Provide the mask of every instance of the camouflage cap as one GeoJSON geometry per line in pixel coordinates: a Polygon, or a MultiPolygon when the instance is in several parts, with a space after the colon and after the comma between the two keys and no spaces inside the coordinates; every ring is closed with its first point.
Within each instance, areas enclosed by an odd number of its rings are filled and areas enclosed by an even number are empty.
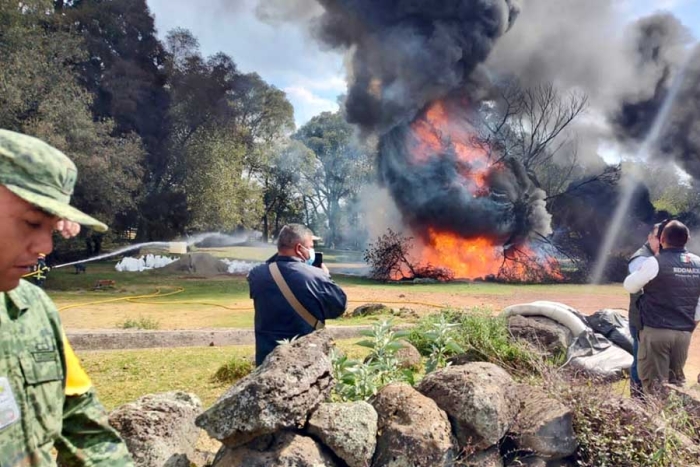
{"type": "Polygon", "coordinates": [[[36,138],[6,130],[0,130],[0,183],[22,199],[57,217],[78,223],[101,232],[108,230],[106,225],[69,205],[77,177],[77,169],[74,163],[60,151],[36,138]]]}

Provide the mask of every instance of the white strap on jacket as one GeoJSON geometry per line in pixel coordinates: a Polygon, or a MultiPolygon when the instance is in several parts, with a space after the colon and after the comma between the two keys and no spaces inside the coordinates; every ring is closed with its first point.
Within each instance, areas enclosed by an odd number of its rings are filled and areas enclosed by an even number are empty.
{"type": "Polygon", "coordinates": [[[284,297],[301,318],[305,320],[310,326],[316,330],[323,329],[325,326],[324,322],[314,317],[298,300],[290,288],[282,275],[280,270],[276,262],[269,263],[269,269],[273,279],[281,291],[284,297]]]}

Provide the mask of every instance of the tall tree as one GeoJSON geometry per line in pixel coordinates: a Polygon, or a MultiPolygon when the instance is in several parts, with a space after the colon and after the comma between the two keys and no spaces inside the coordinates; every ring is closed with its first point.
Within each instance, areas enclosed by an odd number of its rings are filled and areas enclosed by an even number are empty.
{"type": "Polygon", "coordinates": [[[333,248],[339,240],[341,205],[350,195],[357,193],[371,171],[371,163],[367,152],[356,140],[353,127],[348,123],[340,112],[325,112],[313,118],[298,131],[293,137],[312,150],[316,158],[314,170],[307,174],[307,179],[313,190],[313,195],[309,200],[326,215],[329,229],[326,243],[333,248]]]}
{"type": "Polygon", "coordinates": [[[314,170],[315,154],[301,142],[290,140],[278,149],[270,161],[262,175],[264,211],[262,222],[263,241],[267,243],[271,232],[276,235],[284,224],[291,222],[305,222],[304,215],[304,195],[310,193],[308,182],[304,174],[314,170]]]}
{"type": "Polygon", "coordinates": [[[166,88],[165,52],[156,35],[154,21],[145,0],[55,0],[54,4],[60,15],[59,27],[63,30],[75,33],[81,36],[88,52],[81,60],[73,60],[72,64],[79,73],[80,84],[94,96],[92,108],[94,118],[98,120],[107,118],[115,121],[112,131],[114,135],[138,134],[146,150],[144,177],[142,181],[145,187],[141,206],[123,219],[128,224],[140,224],[140,236],[153,238],[153,232],[144,231],[153,226],[152,217],[143,217],[154,212],[166,214],[159,216],[158,228],[164,230],[167,237],[177,230],[179,215],[173,208],[173,194],[157,189],[158,181],[165,175],[169,163],[167,145],[169,130],[168,114],[169,104],[169,95],[166,88]]]}
{"type": "Polygon", "coordinates": [[[230,56],[220,53],[205,59],[200,53],[197,40],[186,30],[179,29],[170,32],[167,39],[169,83],[172,104],[170,116],[172,124],[170,151],[174,158],[166,178],[167,182],[182,189],[187,199],[192,229],[217,228],[230,229],[241,226],[255,227],[262,210],[257,188],[267,175],[271,150],[293,127],[293,110],[284,93],[266,83],[257,74],[241,74],[230,56]],[[209,206],[200,203],[202,189],[211,195],[205,198],[209,206]],[[206,215],[197,211],[209,209],[206,215]]]}
{"type": "Polygon", "coordinates": [[[51,6],[50,2],[35,1],[20,5],[15,2],[0,2],[0,23],[2,30],[0,37],[0,126],[40,137],[69,155],[77,165],[80,174],[74,196],[74,203],[80,208],[113,225],[116,218],[135,207],[139,194],[143,152],[139,138],[131,133],[117,137],[113,136],[113,122],[108,119],[94,122],[90,107],[93,102],[92,95],[79,86],[76,73],[65,64],[81,59],[87,55],[82,39],[77,35],[54,28],[55,15],[47,14],[51,6]]]}

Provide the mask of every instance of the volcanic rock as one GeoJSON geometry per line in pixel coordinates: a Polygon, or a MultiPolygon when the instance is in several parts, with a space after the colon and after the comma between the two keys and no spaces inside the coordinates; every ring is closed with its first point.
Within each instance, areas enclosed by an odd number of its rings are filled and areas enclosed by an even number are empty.
{"type": "Polygon", "coordinates": [[[410,343],[404,340],[400,340],[402,346],[395,354],[399,362],[399,367],[402,369],[410,369],[418,372],[422,366],[422,357],[419,351],[410,343]]]}
{"type": "Polygon", "coordinates": [[[434,401],[422,395],[410,386],[403,383],[393,383],[380,390],[372,403],[378,414],[378,438],[373,467],[430,467],[451,466],[454,460],[454,445],[451,433],[451,427],[446,414],[440,410],[434,401]]]}
{"type": "Polygon", "coordinates": [[[361,317],[381,315],[389,315],[393,314],[394,310],[386,305],[379,303],[368,303],[355,308],[351,315],[353,317],[361,317]]]}
{"type": "Polygon", "coordinates": [[[329,448],[350,467],[364,467],[370,464],[376,448],[377,429],[378,415],[374,408],[365,401],[349,403],[324,403],[313,413],[308,423],[307,431],[329,448]]]}
{"type": "Polygon", "coordinates": [[[498,446],[495,446],[484,451],[478,452],[470,456],[459,464],[460,466],[467,467],[503,467],[504,465],[498,446]]]}
{"type": "Polygon", "coordinates": [[[498,443],[512,425],[518,412],[518,401],[515,390],[516,386],[512,378],[506,371],[491,363],[478,362],[457,366],[452,366],[427,375],[418,387],[419,391],[436,402],[441,409],[445,411],[450,418],[460,447],[469,448],[486,449],[498,443]]]}
{"type": "Polygon", "coordinates": [[[575,463],[571,461],[562,459],[552,460],[547,460],[537,456],[528,456],[524,457],[518,458],[508,463],[506,467],[575,467],[575,463]]]}
{"type": "Polygon", "coordinates": [[[283,431],[275,434],[263,436],[244,446],[235,448],[225,447],[218,453],[211,467],[338,467],[330,453],[320,444],[311,438],[287,431],[283,431]]]}
{"type": "Polygon", "coordinates": [[[518,446],[522,450],[530,451],[545,459],[561,459],[574,453],[578,446],[573,426],[573,412],[558,401],[550,397],[540,389],[527,385],[518,385],[517,390],[521,400],[521,406],[516,423],[511,430],[518,446]]]}
{"type": "Polygon", "coordinates": [[[126,404],[113,411],[109,417],[109,422],[122,436],[137,467],[189,467],[200,432],[193,421],[201,410],[201,403],[197,395],[180,392],[170,392],[162,394],[147,395],[132,403],[126,404]]]}
{"type": "Polygon", "coordinates": [[[405,319],[419,319],[420,315],[414,310],[410,308],[403,307],[398,310],[393,310],[392,312],[393,316],[394,316],[405,319]]]}
{"type": "Polygon", "coordinates": [[[562,353],[566,353],[573,340],[573,335],[570,329],[549,318],[537,316],[528,317],[519,315],[513,315],[508,320],[508,327],[510,332],[514,337],[522,339],[552,354],[562,353]]]}
{"type": "Polygon", "coordinates": [[[329,396],[334,384],[330,359],[328,355],[333,343],[330,333],[326,329],[308,335],[288,344],[278,346],[253,373],[240,380],[230,389],[209,409],[197,418],[196,423],[212,437],[231,447],[240,446],[259,436],[288,428],[300,428],[304,426],[310,413],[329,396]]]}

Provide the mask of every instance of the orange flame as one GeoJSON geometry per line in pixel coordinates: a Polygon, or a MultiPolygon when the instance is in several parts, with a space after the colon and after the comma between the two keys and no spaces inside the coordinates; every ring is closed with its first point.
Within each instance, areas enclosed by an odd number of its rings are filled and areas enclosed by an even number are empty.
{"type": "Polygon", "coordinates": [[[471,279],[484,278],[490,275],[497,275],[502,264],[503,257],[502,252],[503,248],[493,244],[490,240],[485,238],[465,239],[453,233],[439,232],[433,229],[429,229],[429,238],[419,253],[421,263],[444,267],[450,270],[454,273],[455,278],[471,279]]]}
{"type": "MultiPolygon", "coordinates": [[[[541,260],[528,246],[520,246],[517,250],[509,252],[508,261],[504,261],[504,247],[487,238],[464,238],[454,233],[442,232],[429,228],[423,245],[416,245],[413,255],[418,258],[421,265],[448,269],[453,272],[455,278],[469,279],[484,278],[491,276],[506,276],[512,280],[533,280],[532,266],[536,266],[535,276],[540,272],[550,279],[562,278],[555,260],[541,260]]],[[[488,193],[488,182],[490,173],[501,168],[500,163],[494,163],[490,158],[490,147],[478,141],[476,129],[462,118],[451,119],[445,104],[438,100],[428,108],[424,114],[413,122],[410,147],[412,163],[420,165],[428,163],[435,158],[454,157],[456,168],[464,185],[475,198],[488,193]]]]}
{"type": "Polygon", "coordinates": [[[437,101],[428,108],[424,115],[413,122],[411,126],[414,140],[411,151],[413,162],[417,164],[427,163],[430,159],[444,157],[448,154],[454,155],[456,162],[456,167],[465,185],[474,196],[482,196],[488,188],[487,179],[489,172],[498,167],[490,160],[488,148],[474,144],[475,129],[466,122],[461,121],[457,124],[453,124],[442,101],[437,101]]]}
{"type": "Polygon", "coordinates": [[[553,258],[541,257],[527,244],[519,246],[506,252],[503,247],[486,238],[465,239],[453,233],[443,232],[430,228],[428,232],[428,238],[424,245],[418,247],[417,254],[421,265],[445,268],[451,271],[456,279],[484,279],[491,277],[509,280],[535,282],[563,280],[564,276],[557,261],[553,258]]]}

